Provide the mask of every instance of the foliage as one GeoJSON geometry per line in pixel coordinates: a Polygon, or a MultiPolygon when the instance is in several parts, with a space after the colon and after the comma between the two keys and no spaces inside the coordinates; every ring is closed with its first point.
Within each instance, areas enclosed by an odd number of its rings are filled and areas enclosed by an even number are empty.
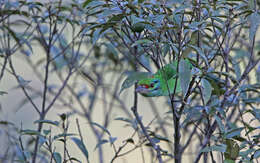
{"type": "MultiPolygon", "coordinates": [[[[0,84],[6,79],[18,82],[13,89],[0,88],[0,98],[5,97],[17,89],[23,91],[23,97],[19,97],[18,111],[29,104],[32,113],[36,113],[38,117],[32,121],[37,129],[25,129],[1,116],[0,123],[9,147],[1,150],[0,157],[1,162],[81,162],[97,162],[90,152],[98,156],[99,162],[116,162],[137,150],[141,149],[143,162],[165,162],[174,160],[175,163],[180,163],[189,151],[194,151],[190,156],[193,162],[200,162],[203,157],[204,162],[258,162],[260,154],[259,142],[260,100],[260,59],[259,55],[260,43],[257,33],[260,22],[260,2],[255,0],[171,0],[167,1],[141,0],[122,1],[118,0],[80,0],[47,2],[23,0],[17,1],[0,1],[0,84]],[[136,85],[137,81],[158,70],[172,61],[177,61],[177,78],[181,80],[182,93],[171,93],[168,97],[146,98],[139,97],[135,90],[125,89],[136,85]],[[83,136],[82,128],[76,120],[77,133],[69,133],[70,117],[82,117],[87,123],[90,133],[94,135],[96,144],[93,148],[87,145],[88,137],[83,136]],[[30,70],[40,83],[40,87],[33,87],[33,80],[21,73],[15,61],[21,60],[30,70]],[[125,125],[134,133],[129,132],[126,137],[112,133],[113,123],[125,125]],[[74,144],[83,156],[83,160],[71,155],[70,144],[74,144]],[[57,121],[48,118],[54,110],[63,111],[57,121]],[[145,114],[141,116],[143,109],[155,116],[152,120],[145,114]],[[114,156],[106,158],[104,151],[109,143],[109,153],[114,156]],[[188,59],[192,65],[192,70],[187,69],[184,59],[188,59]],[[162,109],[162,103],[158,104],[159,99],[166,99],[166,109],[162,109]],[[140,107],[143,101],[148,101],[149,109],[140,107]],[[102,115],[101,119],[94,119],[96,110],[102,115]],[[59,142],[63,144],[62,150],[56,147],[59,142]],[[131,100],[133,105],[129,107],[127,99],[131,100]],[[103,107],[95,106],[97,102],[102,103],[103,107]],[[150,155],[149,159],[144,153],[144,149],[150,155]],[[146,124],[147,118],[151,122],[146,124]]],[[[1,113],[7,111],[6,106],[2,101],[1,113]]]]}

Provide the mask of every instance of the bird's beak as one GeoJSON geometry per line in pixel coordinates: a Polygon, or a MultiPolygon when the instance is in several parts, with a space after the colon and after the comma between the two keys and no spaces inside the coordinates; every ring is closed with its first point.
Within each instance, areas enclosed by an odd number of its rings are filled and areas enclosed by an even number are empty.
{"type": "Polygon", "coordinates": [[[146,93],[150,91],[146,88],[140,85],[138,85],[135,91],[139,93],[146,93]]]}

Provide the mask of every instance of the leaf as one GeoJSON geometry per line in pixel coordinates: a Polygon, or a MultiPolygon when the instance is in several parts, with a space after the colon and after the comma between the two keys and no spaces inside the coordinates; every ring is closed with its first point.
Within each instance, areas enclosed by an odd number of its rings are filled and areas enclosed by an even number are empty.
{"type": "Polygon", "coordinates": [[[209,81],[203,78],[201,81],[202,87],[202,93],[204,101],[204,102],[206,105],[209,100],[211,96],[212,92],[212,87],[210,83],[211,82],[207,82],[209,81]]]}
{"type": "Polygon", "coordinates": [[[250,24],[249,35],[250,41],[252,42],[254,38],[258,27],[260,23],[260,15],[256,12],[252,13],[249,17],[250,24]]]}
{"type": "Polygon", "coordinates": [[[100,142],[96,145],[95,150],[98,148],[102,145],[109,142],[108,140],[104,139],[100,140],[102,141],[98,141],[100,142]]]}
{"type": "Polygon", "coordinates": [[[59,134],[54,136],[54,140],[59,139],[57,138],[62,138],[67,137],[74,136],[77,134],[69,133],[61,133],[63,134],[59,134]]]}
{"type": "Polygon", "coordinates": [[[89,158],[88,151],[84,143],[84,142],[79,139],[75,137],[70,138],[72,139],[72,140],[78,147],[84,155],[88,161],[89,158]]]}
{"type": "Polygon", "coordinates": [[[62,159],[60,153],[56,152],[54,152],[53,155],[54,159],[56,163],[61,163],[62,161],[62,159]]]}
{"type": "Polygon", "coordinates": [[[3,95],[8,94],[8,93],[4,91],[0,91],[0,95],[2,96],[3,95]]]}
{"type": "Polygon", "coordinates": [[[214,116],[220,129],[221,133],[224,133],[225,131],[225,127],[220,118],[216,115],[214,116]]]}
{"type": "Polygon", "coordinates": [[[51,130],[45,130],[44,128],[43,133],[45,135],[49,135],[47,134],[51,133],[51,130]]]}
{"type": "Polygon", "coordinates": [[[233,160],[226,159],[225,158],[224,163],[235,163],[235,161],[233,160]]]}
{"type": "Polygon", "coordinates": [[[132,72],[125,80],[123,83],[119,92],[119,94],[125,89],[131,87],[133,85],[139,80],[149,77],[151,74],[147,72],[132,72]]]}
{"type": "Polygon", "coordinates": [[[21,87],[25,87],[27,85],[32,81],[30,80],[25,80],[20,76],[19,75],[17,76],[19,84],[21,87]]]}
{"type": "Polygon", "coordinates": [[[256,74],[257,82],[260,83],[260,64],[256,70],[256,74]]]}
{"type": "Polygon", "coordinates": [[[40,136],[39,139],[39,148],[45,143],[49,140],[44,137],[40,136]]]}
{"type": "Polygon", "coordinates": [[[226,145],[224,144],[219,144],[221,145],[217,145],[209,146],[208,148],[208,146],[202,149],[200,152],[207,152],[214,151],[225,152],[226,150],[226,145]]]}
{"type": "Polygon", "coordinates": [[[35,130],[27,129],[19,131],[22,133],[20,134],[27,135],[36,135],[41,136],[41,133],[35,130]]]}
{"type": "Polygon", "coordinates": [[[131,123],[132,125],[133,121],[127,118],[119,117],[114,119],[117,120],[123,121],[129,123],[131,123]]]}
{"type": "Polygon", "coordinates": [[[58,121],[44,120],[37,120],[33,122],[36,123],[45,123],[57,126],[59,125],[59,122],[58,121]]]}
{"type": "Polygon", "coordinates": [[[96,126],[100,128],[104,131],[110,136],[111,136],[111,133],[104,127],[97,123],[93,122],[91,122],[91,124],[96,126]]]}
{"type": "Polygon", "coordinates": [[[7,121],[0,121],[0,125],[10,125],[14,126],[14,123],[7,121]]]}
{"type": "Polygon", "coordinates": [[[87,0],[83,3],[82,7],[85,8],[89,3],[93,1],[94,0],[87,0]]]}
{"type": "Polygon", "coordinates": [[[259,149],[257,150],[256,150],[253,156],[254,159],[258,159],[260,156],[260,149],[259,149]]]}
{"type": "Polygon", "coordinates": [[[114,137],[110,136],[109,138],[110,144],[113,144],[117,139],[117,137],[114,137]]]}
{"type": "Polygon", "coordinates": [[[142,40],[138,40],[134,42],[131,46],[132,47],[142,44],[147,44],[145,45],[150,44],[154,43],[150,40],[146,39],[140,39],[142,40]]]}
{"type": "Polygon", "coordinates": [[[92,39],[92,44],[95,44],[97,42],[101,35],[101,30],[103,29],[100,28],[98,29],[96,29],[93,34],[92,39]]]}
{"type": "Polygon", "coordinates": [[[207,66],[209,65],[208,60],[206,56],[202,50],[202,49],[196,46],[191,45],[187,45],[196,51],[202,58],[205,62],[207,66]]]}
{"type": "Polygon", "coordinates": [[[235,63],[237,64],[233,64],[234,70],[235,70],[236,78],[238,81],[241,77],[241,70],[239,64],[240,63],[235,63]]]}
{"type": "Polygon", "coordinates": [[[226,143],[227,147],[225,154],[224,152],[225,159],[236,160],[236,159],[239,155],[240,148],[238,144],[236,143],[237,142],[231,139],[226,139],[226,143]]]}
{"type": "Polygon", "coordinates": [[[184,96],[185,96],[188,90],[189,85],[191,78],[191,64],[186,60],[180,60],[179,65],[179,75],[180,83],[182,90],[184,96]]]}
{"type": "Polygon", "coordinates": [[[260,97],[254,97],[256,98],[251,98],[243,99],[244,102],[248,104],[253,103],[260,103],[260,97]]]}
{"type": "Polygon", "coordinates": [[[243,127],[239,127],[241,128],[236,128],[229,130],[225,133],[225,138],[228,139],[232,138],[236,136],[240,136],[241,131],[245,128],[243,127]]]}
{"type": "MultiPolygon", "coordinates": [[[[80,163],[81,163],[81,161],[74,157],[70,157],[69,160],[71,161],[76,161],[80,163]]],[[[69,162],[68,160],[67,162],[69,162]]],[[[73,163],[74,163],[75,162],[73,162],[73,163]]]]}
{"type": "Polygon", "coordinates": [[[128,143],[134,144],[134,140],[131,138],[129,138],[125,141],[128,143]]]}

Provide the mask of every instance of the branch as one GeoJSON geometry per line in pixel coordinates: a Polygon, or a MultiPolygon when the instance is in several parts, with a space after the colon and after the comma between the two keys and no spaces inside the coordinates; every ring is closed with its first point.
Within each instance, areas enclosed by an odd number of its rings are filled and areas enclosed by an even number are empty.
{"type": "MultiPolygon", "coordinates": [[[[143,124],[137,111],[137,100],[138,96],[136,90],[134,93],[134,105],[131,109],[136,119],[138,124],[139,124],[144,135],[152,146],[154,150],[155,150],[157,154],[157,158],[159,162],[159,163],[163,163],[160,151],[161,151],[160,146],[155,144],[153,140],[151,139],[146,130],[144,125],[143,124]]],[[[137,84],[135,84],[135,89],[137,88],[137,84]]]]}

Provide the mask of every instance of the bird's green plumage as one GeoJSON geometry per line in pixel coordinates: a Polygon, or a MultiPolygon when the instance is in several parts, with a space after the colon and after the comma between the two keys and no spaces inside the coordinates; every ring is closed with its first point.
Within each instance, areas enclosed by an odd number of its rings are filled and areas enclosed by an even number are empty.
{"type": "Polygon", "coordinates": [[[166,65],[160,69],[154,74],[147,78],[140,80],[137,85],[138,85],[137,90],[135,90],[144,96],[148,97],[161,96],[168,96],[168,95],[173,93],[175,88],[176,83],[177,83],[176,89],[176,93],[180,92],[181,91],[180,82],[178,79],[176,82],[177,77],[177,61],[175,61],[171,63],[166,65]]]}

